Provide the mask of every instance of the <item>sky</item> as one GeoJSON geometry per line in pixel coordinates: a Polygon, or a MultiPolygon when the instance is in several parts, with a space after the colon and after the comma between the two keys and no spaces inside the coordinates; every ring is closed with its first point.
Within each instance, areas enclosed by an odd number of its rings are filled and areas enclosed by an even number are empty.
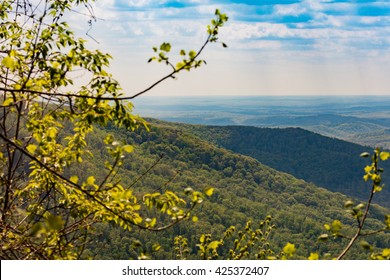
{"type": "MultiPolygon", "coordinates": [[[[207,37],[206,28],[214,14],[216,7],[229,16],[229,21],[220,31],[220,41],[225,42],[229,48],[223,48],[220,43],[207,46],[202,57],[208,64],[190,72],[183,73],[148,92],[147,95],[171,95],[175,96],[194,95],[390,95],[390,1],[360,0],[351,1],[341,0],[259,0],[255,1],[241,0],[232,1],[224,0],[211,1],[207,0],[138,0],[98,0],[93,6],[93,12],[97,19],[87,33],[90,46],[112,54],[114,58],[110,70],[120,82],[126,93],[133,94],[144,89],[171,70],[166,65],[146,62],[153,54],[152,46],[158,46],[164,42],[170,42],[172,46],[172,62],[178,61],[180,49],[197,50],[207,37]]],[[[87,17],[74,13],[70,19],[75,25],[76,30],[84,35],[89,28],[87,17]]]]}

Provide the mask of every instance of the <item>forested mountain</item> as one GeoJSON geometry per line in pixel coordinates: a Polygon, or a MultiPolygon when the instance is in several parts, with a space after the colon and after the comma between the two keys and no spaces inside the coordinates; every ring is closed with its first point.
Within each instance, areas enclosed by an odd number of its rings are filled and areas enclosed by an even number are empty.
{"type": "MultiPolygon", "coordinates": [[[[361,199],[367,199],[367,192],[368,184],[361,179],[364,174],[363,168],[370,162],[358,156],[363,152],[371,152],[372,148],[359,145],[334,138],[327,137],[299,128],[262,128],[243,126],[186,126],[187,129],[198,136],[215,144],[235,152],[253,157],[268,166],[293,175],[327,189],[361,199]]],[[[390,188],[386,187],[376,201],[390,208],[390,188]]],[[[390,171],[390,162],[383,162],[384,169],[390,171]]],[[[385,171],[384,175],[385,181],[390,177],[385,171]]]]}
{"type": "MultiPolygon", "coordinates": [[[[324,225],[337,219],[346,224],[345,229],[350,232],[354,221],[343,207],[346,196],[332,192],[266,166],[254,158],[234,153],[205,140],[207,136],[197,136],[190,132],[189,126],[153,121],[150,132],[143,131],[131,132],[112,128],[98,129],[87,139],[92,146],[93,160],[74,166],[72,171],[81,178],[86,167],[95,174],[98,181],[108,153],[101,149],[103,139],[110,133],[134,146],[134,152],[125,160],[121,173],[123,185],[134,190],[142,201],[141,194],[146,191],[153,192],[163,192],[167,190],[183,193],[186,188],[190,187],[195,190],[203,190],[208,187],[215,188],[214,194],[195,209],[193,215],[198,216],[198,221],[187,220],[163,232],[155,233],[135,229],[129,233],[112,226],[99,226],[93,237],[93,241],[86,250],[84,256],[96,259],[120,259],[137,258],[142,250],[151,254],[155,243],[161,244],[161,249],[153,254],[152,258],[169,259],[175,258],[173,239],[178,234],[188,238],[190,253],[189,258],[197,258],[197,245],[201,234],[210,233],[215,240],[219,240],[227,228],[233,225],[239,230],[244,229],[246,222],[251,219],[253,226],[270,214],[276,227],[271,233],[270,244],[272,250],[278,254],[287,242],[294,243],[297,249],[296,258],[307,258],[311,252],[319,252],[321,259],[327,252],[332,256],[339,253],[346,241],[323,243],[317,241],[318,236],[325,232],[324,225]]],[[[367,222],[372,229],[381,227],[383,216],[388,210],[376,205],[367,222]]],[[[366,240],[378,248],[390,247],[390,234],[380,234],[375,236],[368,236],[366,240]]],[[[356,245],[346,258],[366,258],[370,253],[356,245]]],[[[219,252],[221,256],[227,256],[229,247],[233,247],[233,240],[229,240],[219,252]]],[[[254,258],[255,249],[250,258],[254,258]]]]}

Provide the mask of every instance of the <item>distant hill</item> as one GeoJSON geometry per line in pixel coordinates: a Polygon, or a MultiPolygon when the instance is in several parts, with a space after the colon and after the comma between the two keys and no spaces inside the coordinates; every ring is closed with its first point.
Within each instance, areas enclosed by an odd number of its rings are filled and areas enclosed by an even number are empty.
{"type": "MultiPolygon", "coordinates": [[[[195,209],[194,215],[199,217],[199,222],[185,221],[166,231],[157,234],[143,231],[124,232],[112,226],[98,226],[94,239],[85,252],[85,256],[97,259],[122,259],[137,258],[136,249],[132,245],[135,240],[140,240],[143,245],[141,249],[150,252],[153,244],[157,243],[161,244],[161,250],[154,254],[153,258],[172,259],[173,236],[182,235],[189,239],[190,258],[195,258],[196,246],[202,233],[210,233],[216,239],[221,238],[223,232],[232,224],[240,231],[249,219],[255,223],[271,214],[277,227],[272,234],[270,241],[272,249],[279,253],[287,242],[295,243],[297,250],[296,258],[307,258],[311,252],[318,252],[322,258],[327,251],[334,255],[338,252],[345,242],[318,243],[317,238],[324,230],[323,224],[339,218],[345,224],[348,232],[355,223],[343,209],[346,196],[332,192],[266,166],[254,158],[242,155],[217,146],[207,139],[218,130],[220,134],[229,132],[230,127],[225,130],[217,128],[197,127],[187,126],[157,121],[152,121],[150,132],[141,131],[131,132],[112,128],[98,129],[89,137],[88,142],[92,144],[91,153],[95,155],[93,161],[86,161],[75,167],[73,171],[82,179],[84,167],[96,174],[97,180],[101,179],[104,162],[107,158],[107,152],[101,149],[101,143],[107,133],[111,133],[119,140],[121,139],[133,145],[135,150],[126,160],[120,173],[122,177],[122,185],[130,187],[142,199],[142,193],[146,191],[157,192],[171,190],[182,193],[185,188],[190,187],[198,191],[210,186],[215,188],[215,193],[200,206],[195,209]],[[207,130],[211,134],[206,136],[207,130]]],[[[373,228],[377,228],[382,224],[383,215],[389,211],[379,206],[374,206],[373,211],[368,220],[368,225],[373,228]]],[[[390,233],[367,237],[367,241],[379,248],[390,247],[390,233]]],[[[368,253],[356,245],[346,258],[367,258],[368,253]]],[[[227,255],[227,251],[219,253],[227,255]]]]}
{"type": "MultiPolygon", "coordinates": [[[[367,159],[362,159],[359,155],[363,152],[372,152],[372,148],[355,144],[334,138],[327,137],[299,128],[262,128],[243,126],[192,126],[186,125],[185,127],[194,134],[219,146],[241,154],[250,156],[271,167],[307,181],[332,191],[341,193],[361,199],[366,199],[369,185],[363,181],[364,167],[371,162],[367,159]]],[[[384,181],[388,185],[378,197],[376,202],[390,208],[390,184],[389,180],[390,162],[384,162],[383,166],[385,170],[384,181]]]]}
{"type": "Polygon", "coordinates": [[[142,97],[135,101],[135,108],[142,115],[173,122],[208,125],[240,125],[260,127],[273,127],[277,128],[298,127],[318,133],[325,136],[334,137],[362,145],[368,145],[372,147],[380,146],[390,150],[390,96],[235,96],[161,97],[142,97]]]}

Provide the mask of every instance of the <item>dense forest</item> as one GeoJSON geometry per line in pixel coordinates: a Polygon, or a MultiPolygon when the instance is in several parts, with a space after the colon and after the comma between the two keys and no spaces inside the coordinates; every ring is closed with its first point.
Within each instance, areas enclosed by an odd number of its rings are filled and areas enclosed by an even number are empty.
{"type": "MultiPolygon", "coordinates": [[[[230,128],[192,127],[158,121],[152,121],[150,133],[144,130],[131,132],[114,128],[98,129],[87,139],[92,148],[93,159],[72,168],[70,172],[82,178],[85,167],[99,179],[100,170],[104,169],[104,163],[108,158],[107,152],[101,149],[103,140],[108,132],[134,146],[134,152],[126,159],[120,174],[123,179],[122,184],[139,193],[143,191],[160,192],[171,190],[179,193],[190,187],[196,190],[203,190],[209,187],[215,188],[213,195],[193,211],[197,222],[189,219],[164,232],[155,233],[139,230],[124,232],[115,226],[99,225],[92,237],[93,241],[84,254],[84,258],[103,259],[120,259],[137,258],[141,255],[159,259],[168,259],[175,258],[174,245],[174,237],[181,235],[188,239],[189,258],[200,258],[197,245],[202,234],[209,233],[215,239],[219,240],[229,226],[235,226],[237,230],[243,230],[250,219],[254,226],[270,215],[276,228],[272,229],[269,240],[271,250],[276,253],[280,252],[287,242],[294,243],[297,248],[297,252],[294,258],[307,258],[311,252],[317,252],[323,258],[332,258],[346,242],[340,240],[323,243],[318,241],[318,237],[325,232],[324,225],[336,219],[344,222],[346,232],[350,232],[354,223],[343,207],[347,197],[338,193],[334,193],[310,183],[266,166],[257,159],[229,151],[205,140],[209,137],[200,130],[215,134],[217,140],[219,134],[225,134],[230,128]],[[156,246],[160,249],[156,252],[152,252],[156,246]],[[189,131],[196,131],[197,136],[189,131]]],[[[368,221],[369,228],[378,228],[382,222],[386,209],[376,204],[368,221]]],[[[390,247],[390,234],[381,234],[365,238],[368,242],[378,248],[390,247]]],[[[347,257],[352,258],[365,258],[372,253],[356,245],[347,257]]],[[[287,129],[279,131],[284,134],[283,141],[294,144],[296,134],[287,129]]],[[[233,242],[228,240],[225,245],[219,252],[220,256],[226,256],[233,242]]],[[[299,139],[308,143],[312,140],[312,134],[297,130],[308,137],[299,139]]],[[[286,150],[284,158],[288,162],[293,162],[294,158],[286,150]]],[[[254,248],[249,258],[253,258],[259,248],[254,248]]],[[[362,159],[359,170],[366,164],[362,159]]],[[[326,166],[317,166],[318,169],[326,169],[326,166]]],[[[337,140],[329,139],[331,143],[337,140]]],[[[253,143],[247,142],[248,146],[253,143]]]]}
{"type": "MultiPolygon", "coordinates": [[[[235,152],[253,157],[266,165],[281,171],[288,173],[324,188],[364,200],[367,199],[367,185],[362,179],[363,169],[367,163],[358,156],[363,152],[372,151],[371,147],[363,146],[334,138],[327,137],[299,128],[261,128],[245,126],[195,126],[185,125],[192,133],[217,145],[235,152]]],[[[382,194],[377,197],[377,202],[390,208],[390,188],[384,188],[382,194]]],[[[384,162],[383,166],[387,171],[390,167],[390,162],[384,162]]],[[[389,178],[388,174],[384,173],[384,179],[389,178]]]]}

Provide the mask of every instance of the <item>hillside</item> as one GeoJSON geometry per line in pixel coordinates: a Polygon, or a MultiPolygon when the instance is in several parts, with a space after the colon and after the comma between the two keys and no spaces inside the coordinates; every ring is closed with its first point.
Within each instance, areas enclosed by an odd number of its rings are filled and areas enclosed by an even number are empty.
{"type": "Polygon", "coordinates": [[[298,127],[330,137],[334,137],[362,145],[374,147],[378,146],[390,149],[389,131],[390,127],[390,98],[386,96],[215,96],[210,95],[199,97],[142,97],[135,101],[136,109],[139,114],[168,121],[191,124],[214,125],[223,126],[230,125],[283,128],[290,127],[298,127]]]}
{"type": "MultiPolygon", "coordinates": [[[[135,151],[126,161],[121,172],[123,177],[122,184],[131,187],[141,198],[144,191],[159,191],[172,190],[182,193],[185,188],[190,187],[196,190],[201,190],[209,186],[216,188],[214,195],[195,210],[194,215],[199,217],[199,222],[185,221],[162,233],[153,233],[135,230],[131,232],[123,232],[114,227],[99,226],[93,242],[85,252],[85,256],[97,259],[121,259],[136,258],[140,249],[133,246],[135,240],[140,240],[143,245],[141,249],[151,253],[153,244],[158,243],[162,245],[161,250],[153,254],[153,258],[168,259],[174,258],[173,248],[173,236],[182,235],[189,239],[190,258],[196,258],[197,244],[202,233],[210,233],[216,239],[221,238],[223,233],[229,226],[234,225],[238,230],[244,228],[247,221],[252,220],[254,224],[263,219],[268,215],[272,215],[272,221],[278,228],[272,232],[270,241],[272,250],[279,252],[287,242],[295,243],[297,250],[296,258],[307,258],[311,252],[319,252],[322,257],[328,252],[333,255],[340,251],[342,242],[317,243],[318,236],[324,232],[323,224],[339,219],[349,227],[353,222],[342,207],[347,197],[340,194],[334,193],[266,166],[253,158],[241,155],[216,146],[192,134],[183,126],[162,122],[154,122],[150,132],[132,132],[110,129],[98,129],[88,140],[92,145],[93,161],[75,166],[73,171],[82,177],[85,166],[91,171],[101,175],[104,165],[106,151],[99,149],[102,140],[108,132],[134,145],[135,151]],[[146,172],[150,167],[152,171],[146,172]]],[[[380,225],[384,214],[389,211],[376,205],[368,223],[373,229],[380,225]]],[[[380,248],[390,246],[390,234],[382,234],[378,236],[366,237],[368,241],[380,248]]],[[[368,253],[356,245],[347,258],[367,258],[368,253]]]]}
{"type": "MultiPolygon", "coordinates": [[[[359,155],[363,152],[371,152],[372,148],[321,135],[298,128],[261,128],[242,126],[186,126],[187,129],[198,136],[219,146],[241,154],[250,156],[271,167],[284,172],[332,191],[341,193],[361,199],[367,199],[367,184],[361,179],[364,173],[363,169],[370,161],[362,159],[359,155]]],[[[385,188],[375,201],[390,208],[390,188],[385,188]]],[[[383,168],[390,171],[390,162],[383,162],[383,168]]],[[[389,174],[385,172],[384,177],[385,181],[390,178],[389,174]]]]}

